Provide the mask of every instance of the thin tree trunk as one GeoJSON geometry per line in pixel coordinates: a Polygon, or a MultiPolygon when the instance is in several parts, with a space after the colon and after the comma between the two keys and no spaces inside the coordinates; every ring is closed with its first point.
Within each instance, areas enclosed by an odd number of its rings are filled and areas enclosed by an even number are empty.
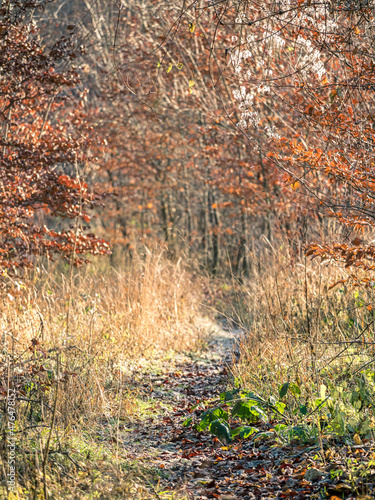
{"type": "Polygon", "coordinates": [[[185,184],[184,188],[185,202],[185,216],[186,220],[185,237],[187,240],[190,248],[192,241],[192,221],[191,208],[190,193],[187,175],[186,165],[184,165],[184,176],[185,184]]]}
{"type": "Polygon", "coordinates": [[[203,196],[203,208],[202,212],[203,220],[203,238],[204,264],[206,268],[208,268],[209,262],[209,250],[210,246],[209,243],[209,227],[208,204],[208,194],[207,189],[204,189],[203,196]]]}
{"type": "Polygon", "coordinates": [[[247,246],[248,244],[248,226],[247,213],[245,208],[242,212],[241,216],[242,226],[242,230],[243,258],[243,273],[245,277],[249,277],[250,265],[249,267],[248,250],[247,246]]]}
{"type": "Polygon", "coordinates": [[[208,194],[208,208],[210,216],[210,220],[212,231],[212,254],[211,271],[214,276],[219,269],[220,255],[220,223],[219,214],[216,201],[216,197],[214,192],[211,188],[208,194]]]}
{"type": "Polygon", "coordinates": [[[163,194],[161,201],[161,208],[162,222],[162,226],[164,234],[165,241],[168,243],[170,241],[169,220],[169,214],[166,196],[164,195],[163,194]]]}
{"type": "Polygon", "coordinates": [[[249,265],[247,247],[247,217],[246,210],[242,207],[241,218],[241,222],[242,228],[239,245],[237,256],[237,260],[235,268],[235,272],[238,278],[242,283],[242,276],[249,277],[249,265]]]}

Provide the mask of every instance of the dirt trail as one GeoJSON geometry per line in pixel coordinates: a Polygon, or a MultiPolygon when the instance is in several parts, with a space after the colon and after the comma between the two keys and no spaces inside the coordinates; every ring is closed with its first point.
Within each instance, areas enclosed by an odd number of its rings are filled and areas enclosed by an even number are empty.
{"type": "MultiPolygon", "coordinates": [[[[208,436],[200,435],[198,440],[196,433],[181,424],[192,415],[191,408],[196,405],[219,395],[228,385],[228,374],[227,367],[232,361],[237,340],[240,334],[238,330],[205,320],[204,328],[209,331],[207,351],[198,356],[190,355],[177,355],[169,362],[165,362],[164,370],[142,374],[142,387],[144,394],[149,393],[150,406],[146,411],[148,416],[132,423],[125,434],[121,436],[121,444],[128,460],[137,464],[147,473],[152,472],[160,478],[161,489],[165,493],[155,490],[155,498],[169,498],[163,497],[168,489],[179,492],[181,498],[208,498],[200,493],[212,483],[212,451],[220,448],[222,444],[208,436]]],[[[232,498],[223,496],[223,500],[232,498]]],[[[201,407],[197,412],[203,411],[201,407]]]]}
{"type": "MultiPolygon", "coordinates": [[[[331,465],[315,461],[319,447],[314,443],[289,442],[283,445],[277,442],[272,428],[276,422],[259,423],[259,431],[267,438],[257,439],[236,440],[230,444],[222,443],[207,432],[198,433],[193,426],[183,426],[184,422],[191,417],[196,419],[207,408],[220,403],[219,394],[228,388],[230,380],[227,368],[232,361],[241,332],[225,325],[208,324],[211,331],[207,351],[198,356],[178,355],[164,365],[162,370],[140,373],[139,382],[148,405],[142,418],[124,426],[118,437],[125,460],[143,473],[145,483],[151,498],[166,500],[190,499],[199,500],[215,499],[224,500],[243,500],[292,498],[296,500],[315,498],[360,498],[368,500],[374,496],[352,496],[352,487],[343,481],[347,472],[343,466],[346,459],[350,457],[355,458],[356,450],[350,447],[341,446],[338,452],[332,451],[331,465]],[[309,481],[305,476],[308,469],[313,469],[314,478],[309,481]],[[332,477],[332,470],[341,472],[332,477]]],[[[363,486],[366,492],[371,487],[370,483],[363,486]]]]}

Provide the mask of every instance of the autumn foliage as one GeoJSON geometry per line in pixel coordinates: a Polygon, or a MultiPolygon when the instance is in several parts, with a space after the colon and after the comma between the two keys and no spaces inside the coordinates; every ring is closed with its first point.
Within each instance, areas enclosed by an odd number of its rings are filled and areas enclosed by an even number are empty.
{"type": "MultiPolygon", "coordinates": [[[[133,252],[136,247],[155,242],[167,246],[171,254],[178,255],[181,251],[197,258],[202,266],[214,274],[225,269],[232,269],[240,276],[249,272],[248,254],[262,235],[271,240],[285,231],[290,238],[298,239],[298,224],[306,212],[314,219],[308,206],[295,203],[296,193],[285,181],[285,173],[275,168],[263,144],[255,150],[241,130],[236,127],[232,109],[228,109],[227,101],[232,102],[237,82],[223,79],[223,69],[230,76],[230,52],[232,28],[219,36],[224,47],[213,59],[210,50],[217,23],[217,16],[207,3],[185,10],[181,6],[151,1],[146,10],[141,2],[123,2],[120,9],[116,3],[99,1],[89,9],[81,2],[85,15],[82,21],[82,33],[95,32],[92,48],[83,58],[87,72],[82,75],[84,84],[91,88],[90,99],[92,119],[106,144],[97,147],[99,169],[95,170],[92,180],[99,188],[116,194],[99,214],[102,227],[115,245],[133,252]]],[[[66,25],[74,18],[74,12],[62,9],[60,13],[66,25]]],[[[256,138],[257,143],[263,138],[260,130],[256,138]]],[[[273,130],[270,125],[268,139],[272,139],[273,130]]]]}
{"type": "MultiPolygon", "coordinates": [[[[373,59],[374,15],[373,6],[367,2],[322,2],[316,5],[308,1],[290,1],[284,4],[264,1],[260,5],[249,2],[208,4],[207,9],[215,12],[217,20],[211,46],[211,59],[219,56],[225,50],[229,57],[229,65],[222,64],[222,78],[229,85],[237,82],[233,94],[238,115],[237,125],[243,132],[254,154],[264,155],[284,176],[283,184],[298,194],[297,205],[309,207],[307,225],[313,226],[313,214],[320,214],[338,221],[342,229],[338,234],[325,234],[324,240],[308,246],[308,255],[318,256],[325,260],[336,260],[344,263],[347,268],[361,269],[367,272],[374,268],[375,249],[371,236],[374,225],[374,129],[372,96],[375,76],[373,59]],[[225,36],[229,31],[233,34],[229,46],[225,36]]],[[[368,275],[363,281],[370,282],[368,275]]]]}
{"type": "MultiPolygon", "coordinates": [[[[265,1],[260,6],[247,2],[196,2],[188,7],[152,2],[146,10],[141,2],[96,2],[92,5],[84,0],[73,2],[32,2],[25,7],[12,1],[12,9],[3,6],[2,19],[2,183],[6,195],[2,201],[2,262],[8,267],[31,265],[34,255],[77,255],[107,251],[104,242],[86,234],[83,227],[89,220],[88,210],[97,206],[103,193],[112,193],[104,208],[96,210],[95,230],[110,237],[113,243],[132,252],[138,244],[166,243],[172,254],[188,250],[214,273],[228,265],[239,274],[248,274],[247,255],[259,250],[254,242],[286,235],[295,247],[315,241],[308,249],[308,254],[346,262],[346,266],[370,270],[375,251],[368,236],[373,224],[372,209],[374,185],[372,178],[373,136],[371,94],[373,83],[371,6],[354,2],[346,6],[326,1],[317,6],[301,1],[289,1],[288,8],[265,1]],[[28,20],[26,13],[44,3],[47,15],[57,19],[56,33],[41,39],[36,22],[28,20]],[[322,215],[337,219],[344,229],[328,234],[322,215]],[[77,41],[80,36],[89,40],[86,50],[77,41]],[[84,14],[77,25],[78,14],[84,14]]],[[[40,26],[47,26],[42,15],[40,26]]]]}
{"type": "Polygon", "coordinates": [[[82,178],[82,172],[94,160],[89,148],[93,140],[92,130],[85,118],[81,92],[73,91],[79,84],[78,74],[71,64],[79,50],[70,37],[58,39],[49,47],[43,45],[35,22],[28,20],[31,11],[42,2],[3,2],[0,12],[0,117],[1,121],[0,154],[0,264],[4,275],[19,268],[32,266],[34,257],[44,255],[50,258],[57,254],[79,263],[85,260],[84,253],[107,253],[107,243],[86,232],[81,224],[90,220],[88,210],[98,204],[100,197],[91,191],[82,178]],[[63,221],[73,221],[72,226],[63,221]]]}
{"type": "MultiPolygon", "coordinates": [[[[259,0],[175,0],[3,0],[0,4],[0,283],[1,307],[0,398],[2,403],[0,449],[3,471],[16,471],[20,495],[36,498],[151,498],[175,494],[170,486],[191,484],[191,496],[253,498],[264,495],[300,498],[330,494],[365,493],[374,485],[371,463],[358,464],[373,444],[374,396],[375,142],[375,9],[371,0],[259,0]],[[148,447],[152,445],[152,479],[142,464],[139,480],[133,481],[133,466],[151,456],[148,447]],[[318,481],[307,479],[321,455],[324,474],[318,481]],[[17,465],[9,468],[9,442],[17,449],[17,465]],[[110,256],[76,270],[98,253],[110,256]],[[333,458],[335,441],[342,453],[333,458]],[[14,391],[14,404],[9,405],[9,392],[14,391]],[[12,284],[23,293],[9,293],[12,284]],[[231,364],[230,374],[221,364],[231,364]]],[[[4,481],[0,491],[8,494],[12,485],[4,481]]]]}

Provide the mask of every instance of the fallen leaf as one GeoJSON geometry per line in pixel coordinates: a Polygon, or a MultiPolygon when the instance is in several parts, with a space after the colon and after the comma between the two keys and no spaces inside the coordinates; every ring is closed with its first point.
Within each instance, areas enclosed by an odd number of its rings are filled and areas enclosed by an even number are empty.
{"type": "Polygon", "coordinates": [[[360,445],[363,444],[361,439],[359,435],[357,434],[356,433],[353,437],[353,439],[356,445],[360,445]]]}

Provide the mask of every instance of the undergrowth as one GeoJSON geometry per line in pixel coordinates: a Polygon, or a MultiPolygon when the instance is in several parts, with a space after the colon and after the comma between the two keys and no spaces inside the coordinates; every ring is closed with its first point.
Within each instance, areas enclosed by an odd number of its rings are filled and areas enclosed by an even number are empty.
{"type": "Polygon", "coordinates": [[[375,284],[362,288],[341,282],[349,276],[346,268],[334,267],[330,264],[296,258],[288,246],[273,247],[270,243],[260,259],[253,256],[251,263],[251,274],[246,280],[234,280],[229,288],[226,282],[221,288],[227,290],[227,298],[220,303],[220,311],[240,333],[237,340],[238,355],[231,369],[233,377],[233,389],[226,394],[218,407],[210,406],[196,425],[198,430],[210,429],[213,434],[222,436],[225,441],[259,434],[260,430],[247,425],[265,422],[275,422],[273,433],[281,441],[295,439],[306,441],[327,439],[340,440],[346,438],[359,441],[372,439],[375,422],[374,312],[375,284]],[[225,412],[217,418],[216,408],[225,408],[225,412]],[[235,426],[236,418],[243,421],[240,426],[235,426]]]}
{"type": "Polygon", "coordinates": [[[143,470],[129,461],[118,435],[125,432],[127,423],[136,414],[141,414],[144,395],[131,381],[142,373],[150,362],[162,361],[173,352],[199,350],[203,337],[202,329],[197,320],[200,316],[200,284],[192,282],[192,276],[183,266],[181,261],[173,263],[162,254],[147,253],[122,271],[108,269],[101,273],[100,268],[90,267],[84,270],[43,272],[36,276],[35,284],[10,292],[0,310],[1,338],[0,379],[1,409],[1,456],[3,472],[7,479],[0,487],[0,497],[19,498],[151,498],[153,471],[143,470]],[[18,484],[13,488],[13,471],[18,484]]]}
{"type": "Polygon", "coordinates": [[[270,439],[280,444],[292,441],[321,446],[326,442],[359,444],[373,440],[375,391],[374,376],[374,287],[356,288],[340,283],[346,270],[311,261],[293,259],[287,247],[270,248],[260,261],[253,256],[250,276],[241,280],[216,278],[210,280],[188,269],[181,260],[173,263],[162,254],[147,252],[122,271],[94,266],[85,270],[45,270],[30,280],[27,287],[9,293],[0,310],[1,333],[0,395],[2,400],[0,456],[4,475],[9,481],[1,483],[0,496],[12,498],[12,476],[6,473],[10,468],[12,453],[16,452],[17,498],[144,498],[163,497],[162,489],[155,493],[160,473],[134,462],[127,454],[121,439],[135,414],[139,420],[148,412],[163,412],[163,408],[149,404],[146,392],[148,368],[163,370],[163,363],[177,352],[197,351],[206,348],[203,315],[219,312],[237,332],[237,358],[231,368],[232,385],[215,400],[202,401],[195,416],[185,420],[184,426],[194,425],[199,432],[210,432],[227,444],[239,439],[256,440],[270,439]]]}

